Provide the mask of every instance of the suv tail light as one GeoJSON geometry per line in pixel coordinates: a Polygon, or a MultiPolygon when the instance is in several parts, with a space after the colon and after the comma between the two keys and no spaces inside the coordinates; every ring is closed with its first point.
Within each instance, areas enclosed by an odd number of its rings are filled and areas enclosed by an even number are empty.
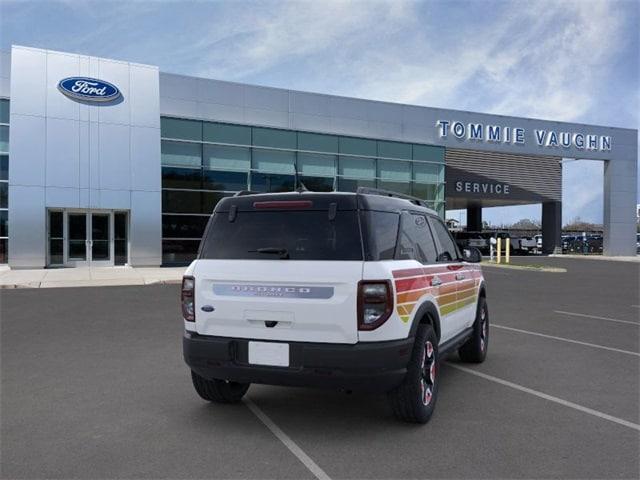
{"type": "Polygon", "coordinates": [[[184,320],[188,321],[195,322],[195,278],[191,276],[184,276],[182,281],[181,300],[182,312],[184,320]]]}
{"type": "Polygon", "coordinates": [[[360,281],[358,285],[358,330],[374,330],[384,323],[391,315],[393,307],[392,290],[392,286],[390,280],[381,280],[379,281],[360,281]]]}

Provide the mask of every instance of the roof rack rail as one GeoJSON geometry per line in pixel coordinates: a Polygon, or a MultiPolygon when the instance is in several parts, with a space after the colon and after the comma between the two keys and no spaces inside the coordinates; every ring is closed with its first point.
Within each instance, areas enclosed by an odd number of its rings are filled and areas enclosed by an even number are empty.
{"type": "Polygon", "coordinates": [[[261,193],[259,192],[247,190],[242,190],[244,191],[239,191],[237,192],[233,195],[234,197],[250,195],[261,193]]]}
{"type": "Polygon", "coordinates": [[[390,191],[386,190],[373,188],[369,187],[358,187],[356,193],[359,194],[366,194],[383,196],[397,198],[407,200],[414,204],[419,205],[431,209],[425,200],[415,197],[408,195],[390,191]]]}

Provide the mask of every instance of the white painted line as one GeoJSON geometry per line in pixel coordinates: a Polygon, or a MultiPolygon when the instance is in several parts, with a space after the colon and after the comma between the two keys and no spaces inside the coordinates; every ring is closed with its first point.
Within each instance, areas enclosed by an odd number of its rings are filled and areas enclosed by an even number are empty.
{"type": "Polygon", "coordinates": [[[541,337],[546,338],[587,346],[600,349],[612,351],[616,352],[640,357],[640,353],[636,352],[619,349],[575,340],[570,339],[563,337],[559,337],[515,328],[500,325],[496,325],[495,323],[490,325],[490,327],[512,331],[541,337]]]}
{"type": "Polygon", "coordinates": [[[289,449],[314,476],[320,480],[332,480],[286,433],[285,433],[252,401],[246,397],[242,400],[247,406],[280,441],[289,449]]]}
{"type": "Polygon", "coordinates": [[[604,317],[573,312],[561,311],[554,310],[555,314],[556,313],[572,316],[583,317],[588,318],[608,321],[620,323],[630,324],[640,326],[640,323],[632,321],[616,319],[608,317],[604,317]]]}
{"type": "Polygon", "coordinates": [[[631,307],[640,308],[640,305],[631,305],[631,307]]]}
{"type": "Polygon", "coordinates": [[[538,397],[591,415],[597,417],[616,423],[635,430],[640,431],[640,425],[632,422],[609,415],[599,411],[588,408],[578,404],[525,387],[521,385],[486,374],[475,370],[451,363],[447,363],[449,366],[462,371],[488,380],[538,397]]]}

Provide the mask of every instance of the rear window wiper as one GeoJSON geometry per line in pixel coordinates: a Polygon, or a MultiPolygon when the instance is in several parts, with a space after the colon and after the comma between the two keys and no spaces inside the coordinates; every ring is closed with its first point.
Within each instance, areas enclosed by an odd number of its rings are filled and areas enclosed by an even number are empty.
{"type": "Polygon", "coordinates": [[[265,247],[263,248],[259,248],[255,250],[249,250],[250,253],[272,254],[276,254],[280,255],[280,259],[288,259],[290,258],[288,250],[286,248],[272,247],[265,247]]]}

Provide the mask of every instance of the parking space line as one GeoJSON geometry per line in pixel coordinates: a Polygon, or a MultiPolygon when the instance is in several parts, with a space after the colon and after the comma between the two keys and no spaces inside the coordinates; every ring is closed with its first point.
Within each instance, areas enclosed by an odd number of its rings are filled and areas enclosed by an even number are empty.
{"type": "Polygon", "coordinates": [[[496,328],[501,329],[542,337],[581,345],[600,349],[612,351],[616,352],[640,357],[640,353],[594,344],[570,339],[563,337],[559,337],[515,328],[494,324],[490,326],[496,328]]]}
{"type": "Polygon", "coordinates": [[[583,317],[588,318],[608,321],[620,323],[630,324],[640,326],[640,323],[632,321],[616,319],[608,317],[605,317],[585,314],[565,311],[560,311],[554,310],[554,313],[557,313],[572,316],[583,317]]]}
{"type": "Polygon", "coordinates": [[[640,431],[640,425],[617,417],[612,416],[596,410],[550,395],[525,387],[521,385],[468,368],[455,364],[447,363],[449,366],[462,371],[485,379],[541,398],[588,414],[597,417],[616,423],[635,430],[640,431]]]}
{"type": "Polygon", "coordinates": [[[332,480],[286,433],[285,433],[251,400],[247,396],[242,400],[245,404],[254,414],[298,459],[318,480],[332,480]]]}

